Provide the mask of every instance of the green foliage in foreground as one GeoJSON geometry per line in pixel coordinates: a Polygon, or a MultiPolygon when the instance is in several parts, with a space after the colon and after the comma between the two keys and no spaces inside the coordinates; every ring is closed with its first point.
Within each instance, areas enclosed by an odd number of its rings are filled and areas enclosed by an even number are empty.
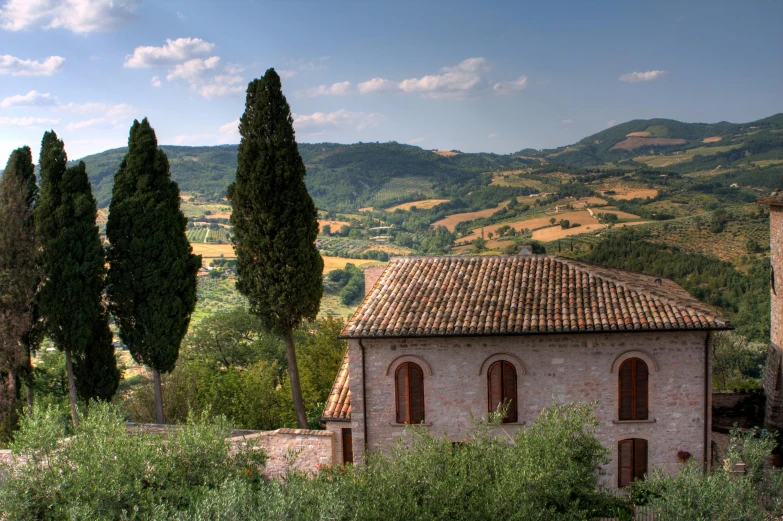
{"type": "Polygon", "coordinates": [[[632,495],[636,503],[645,503],[654,511],[656,521],[727,520],[779,520],[783,514],[783,472],[763,472],[764,462],[776,444],[775,437],[764,431],[758,438],[754,429],[747,433],[733,431],[731,441],[724,459],[724,466],[704,476],[700,463],[693,460],[684,466],[676,476],[671,476],[656,468],[647,480],[633,483],[632,495]],[[747,467],[745,473],[731,473],[736,463],[744,463],[747,467]]]}
{"type": "Polygon", "coordinates": [[[351,263],[347,263],[344,269],[332,270],[327,275],[327,279],[334,284],[339,291],[340,301],[346,305],[356,305],[364,298],[365,288],[364,274],[363,270],[351,263]]]}
{"type": "Polygon", "coordinates": [[[167,519],[194,503],[199,503],[208,491],[220,488],[228,479],[237,486],[258,487],[261,481],[259,470],[265,462],[265,452],[248,447],[233,452],[225,436],[230,431],[224,420],[209,421],[204,417],[191,419],[187,425],[163,434],[127,434],[124,419],[106,404],[93,404],[74,433],[66,433],[60,412],[53,408],[38,408],[34,415],[24,419],[12,448],[15,455],[28,460],[15,469],[3,469],[5,477],[0,489],[0,503],[4,519],[11,521],[91,519],[95,521],[167,519]]]}

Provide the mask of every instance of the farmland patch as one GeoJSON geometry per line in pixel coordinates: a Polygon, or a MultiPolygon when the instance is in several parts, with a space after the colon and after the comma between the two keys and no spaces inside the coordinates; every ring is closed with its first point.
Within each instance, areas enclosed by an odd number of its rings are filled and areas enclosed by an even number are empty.
{"type": "Polygon", "coordinates": [[[415,201],[401,204],[390,207],[384,211],[392,212],[398,209],[408,211],[414,206],[420,209],[429,209],[442,203],[449,202],[449,199],[424,199],[426,200],[415,201]]]}
{"type": "Polygon", "coordinates": [[[633,132],[626,134],[626,137],[647,137],[651,136],[651,133],[647,131],[640,131],[636,132],[633,132]]]}
{"type": "Polygon", "coordinates": [[[616,144],[609,149],[612,150],[618,149],[631,150],[646,146],[660,146],[686,144],[684,143],[688,142],[684,139],[676,138],[654,138],[634,137],[630,137],[616,144]]]}
{"type": "Polygon", "coordinates": [[[453,231],[458,223],[484,217],[489,217],[507,205],[509,201],[505,201],[496,207],[479,211],[455,214],[449,216],[437,221],[433,222],[431,226],[436,229],[439,226],[445,226],[449,231],[453,231]]]}
{"type": "Polygon", "coordinates": [[[460,152],[453,151],[449,150],[434,150],[433,152],[438,155],[445,157],[451,157],[460,154],[460,152]]]}
{"type": "Polygon", "coordinates": [[[709,143],[718,142],[722,140],[723,138],[720,136],[710,136],[712,137],[708,137],[701,141],[704,143],[709,143]]]}

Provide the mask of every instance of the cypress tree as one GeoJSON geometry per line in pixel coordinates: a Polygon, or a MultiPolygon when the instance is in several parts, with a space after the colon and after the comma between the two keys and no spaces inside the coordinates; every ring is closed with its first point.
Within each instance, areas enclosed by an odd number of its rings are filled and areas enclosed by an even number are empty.
{"type": "MultiPolygon", "coordinates": [[[[104,251],[96,224],[97,208],[83,161],[71,168],[66,168],[67,159],[63,143],[53,131],[44,134],[40,159],[41,183],[40,198],[35,211],[36,230],[41,246],[41,265],[44,277],[39,297],[40,312],[45,332],[58,348],[65,352],[71,413],[74,424],[78,424],[76,405],[76,385],[74,379],[74,361],[80,364],[89,353],[112,349],[110,337],[101,344],[96,343],[95,329],[107,327],[107,317],[102,298],[105,280],[105,264],[104,251]]],[[[111,377],[120,380],[115,361],[107,366],[99,378],[111,377]]],[[[82,377],[94,376],[81,373],[82,377]]]]}
{"type": "Polygon", "coordinates": [[[129,149],[116,174],[106,231],[110,244],[108,252],[109,268],[107,289],[111,308],[122,339],[136,361],[150,368],[154,379],[157,423],[164,423],[160,374],[169,372],[173,369],[196,302],[196,278],[202,257],[194,255],[186,236],[187,221],[181,211],[178,184],[171,180],[168,160],[164,152],[158,149],[155,133],[146,118],[141,123],[134,121],[129,134],[129,149]]]}
{"type": "MultiPolygon", "coordinates": [[[[14,405],[18,397],[18,382],[22,373],[27,375],[28,402],[31,402],[32,394],[29,379],[31,375],[31,351],[35,346],[31,332],[36,324],[35,298],[40,280],[36,259],[37,251],[33,214],[37,193],[37,189],[31,150],[26,146],[13,151],[0,180],[0,371],[8,375],[7,394],[7,405],[14,405]]],[[[8,411],[0,411],[1,416],[8,411]]]]}
{"type": "Polygon", "coordinates": [[[318,231],[317,210],[304,184],[306,171],[296,143],[290,108],[282,92],[280,79],[274,69],[268,69],[262,79],[253,80],[248,86],[245,111],[240,121],[240,140],[236,180],[228,187],[228,198],[233,207],[231,222],[234,228],[234,243],[238,264],[237,289],[249,299],[252,313],[256,314],[266,329],[283,337],[286,345],[288,367],[297,419],[300,428],[307,428],[307,421],[302,397],[292,331],[304,319],[314,319],[318,311],[323,290],[323,261],[315,246],[318,231]]]}

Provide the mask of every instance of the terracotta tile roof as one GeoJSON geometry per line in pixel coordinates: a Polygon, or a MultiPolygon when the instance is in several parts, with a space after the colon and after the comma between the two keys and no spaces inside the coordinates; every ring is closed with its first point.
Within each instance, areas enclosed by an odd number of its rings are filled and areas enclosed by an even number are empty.
{"type": "Polygon", "coordinates": [[[779,189],[776,189],[768,195],[763,197],[756,202],[772,206],[783,206],[783,190],[779,189]]]}
{"type": "Polygon", "coordinates": [[[346,349],[342,363],[338,372],[331,392],[326,402],[321,420],[350,420],[351,416],[351,398],[348,367],[348,353],[346,349]]]}
{"type": "Polygon", "coordinates": [[[341,338],[356,338],[538,334],[545,333],[649,331],[692,329],[730,329],[729,323],[670,280],[616,269],[610,269],[547,255],[508,256],[406,257],[392,260],[342,332],[341,338]]]}

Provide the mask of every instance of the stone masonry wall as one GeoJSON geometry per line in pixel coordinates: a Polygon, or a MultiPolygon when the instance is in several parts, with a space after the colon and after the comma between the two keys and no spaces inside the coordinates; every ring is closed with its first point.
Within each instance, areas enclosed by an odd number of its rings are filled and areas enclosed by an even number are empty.
{"type": "MultiPolygon", "coordinates": [[[[711,423],[711,392],[705,397],[705,383],[711,390],[711,381],[705,382],[705,332],[667,332],[658,333],[573,334],[496,337],[365,340],[368,414],[367,434],[370,450],[387,447],[404,432],[404,427],[395,423],[394,373],[397,366],[406,361],[417,362],[424,370],[425,423],[435,435],[447,435],[456,441],[464,439],[471,426],[471,417],[487,418],[487,367],[499,358],[511,361],[517,367],[519,424],[505,424],[504,429],[510,431],[530,425],[553,398],[559,402],[598,401],[595,411],[598,422],[597,437],[611,452],[604,479],[609,486],[617,486],[617,441],[630,438],[648,439],[649,468],[656,466],[672,472],[678,469],[677,450],[687,450],[701,463],[710,444],[710,432],[705,446],[705,426],[711,423]],[[618,369],[623,360],[632,357],[644,359],[649,366],[649,422],[618,422],[618,369]]],[[[354,457],[359,462],[364,449],[361,352],[357,339],[348,342],[352,394],[352,422],[354,457]]]]}
{"type": "Polygon", "coordinates": [[[309,430],[283,428],[273,431],[266,431],[238,437],[232,438],[232,442],[238,444],[249,443],[255,443],[257,448],[262,448],[266,451],[268,458],[263,475],[267,477],[273,477],[284,473],[289,470],[316,471],[323,465],[331,465],[333,460],[333,433],[322,430],[309,430]]]}
{"type": "Polygon", "coordinates": [[[770,234],[771,258],[774,280],[771,290],[771,341],[763,379],[766,398],[765,426],[783,431],[783,207],[770,206],[770,234]]]}

